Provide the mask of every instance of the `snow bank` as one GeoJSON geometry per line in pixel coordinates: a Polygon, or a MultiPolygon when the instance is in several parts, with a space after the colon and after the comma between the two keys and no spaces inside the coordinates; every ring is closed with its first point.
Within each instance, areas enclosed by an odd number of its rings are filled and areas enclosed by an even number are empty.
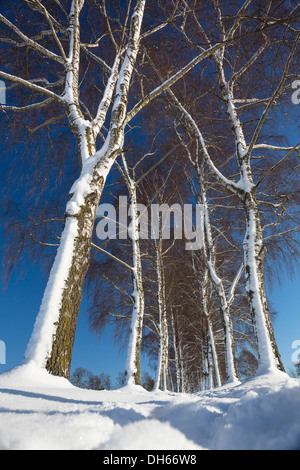
{"type": "Polygon", "coordinates": [[[175,426],[189,438],[194,437],[195,442],[200,443],[206,448],[218,450],[226,449],[241,450],[277,450],[300,449],[300,379],[289,379],[285,374],[277,373],[270,375],[266,375],[236,387],[222,387],[216,390],[199,394],[188,402],[181,398],[177,398],[164,409],[156,410],[156,416],[161,420],[166,421],[175,426]]]}
{"type": "Polygon", "coordinates": [[[163,423],[157,420],[149,419],[151,420],[143,420],[126,425],[113,434],[111,438],[106,444],[99,449],[108,450],[176,450],[204,450],[200,446],[196,445],[193,441],[186,438],[185,435],[173,427],[168,423],[163,423]]]}
{"type": "Polygon", "coordinates": [[[129,386],[113,391],[102,391],[82,390],[73,386],[66,380],[52,376],[27,364],[4,374],[0,375],[0,449],[21,449],[120,450],[185,450],[224,449],[266,449],[270,450],[289,449],[300,449],[300,379],[290,379],[286,374],[280,373],[262,376],[240,385],[221,387],[217,389],[192,395],[159,392],[148,392],[140,387],[129,386]]]}

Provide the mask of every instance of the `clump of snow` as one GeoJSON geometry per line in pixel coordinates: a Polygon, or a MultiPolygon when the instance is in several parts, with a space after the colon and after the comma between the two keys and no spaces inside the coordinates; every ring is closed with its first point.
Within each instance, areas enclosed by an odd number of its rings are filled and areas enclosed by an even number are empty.
{"type": "Polygon", "coordinates": [[[248,449],[285,450],[300,449],[300,379],[293,379],[280,372],[263,375],[239,385],[224,386],[214,390],[192,394],[180,394],[159,391],[148,392],[141,387],[130,385],[114,391],[101,391],[83,390],[73,386],[66,379],[50,376],[46,371],[39,369],[33,364],[26,364],[0,375],[0,449],[18,450],[23,449],[37,450],[42,449],[83,450],[95,449],[100,450],[163,450],[248,449]]]}
{"type": "Polygon", "coordinates": [[[187,439],[183,433],[171,426],[168,422],[164,423],[159,421],[159,420],[147,419],[128,424],[122,427],[111,435],[113,436],[99,449],[106,450],[158,450],[204,450],[201,446],[196,445],[192,440],[187,439]]]}

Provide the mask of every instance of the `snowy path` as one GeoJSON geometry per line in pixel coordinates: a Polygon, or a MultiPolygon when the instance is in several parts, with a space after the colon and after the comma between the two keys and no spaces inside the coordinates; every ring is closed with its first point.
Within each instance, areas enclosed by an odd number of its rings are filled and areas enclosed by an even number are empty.
{"type": "Polygon", "coordinates": [[[264,376],[235,387],[225,387],[193,395],[156,392],[148,392],[139,387],[122,389],[114,391],[96,391],[82,390],[72,386],[65,380],[34,372],[27,368],[14,369],[11,373],[0,374],[0,449],[55,449],[152,450],[252,449],[300,449],[300,379],[292,379],[281,373],[270,376],[264,376]]]}

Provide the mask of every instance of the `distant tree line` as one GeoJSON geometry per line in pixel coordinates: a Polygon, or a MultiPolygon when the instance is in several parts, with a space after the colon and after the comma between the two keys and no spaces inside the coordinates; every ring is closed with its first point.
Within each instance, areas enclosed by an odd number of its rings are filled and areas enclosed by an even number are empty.
{"type": "MultiPolygon", "coordinates": [[[[100,390],[108,390],[117,389],[122,387],[126,385],[126,377],[124,372],[119,372],[113,385],[111,378],[109,374],[101,373],[96,375],[89,370],[81,367],[77,367],[72,373],[70,377],[70,382],[75,386],[83,389],[100,390]]],[[[154,385],[154,381],[148,373],[144,372],[142,380],[142,385],[146,390],[151,391],[154,385]]]]}

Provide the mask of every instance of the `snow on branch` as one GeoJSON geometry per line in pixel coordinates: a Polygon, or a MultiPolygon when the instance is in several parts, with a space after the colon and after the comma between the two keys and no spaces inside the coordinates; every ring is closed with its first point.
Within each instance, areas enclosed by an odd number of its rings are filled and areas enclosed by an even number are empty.
{"type": "Polygon", "coordinates": [[[204,139],[199,127],[188,111],[186,109],[179,101],[172,91],[170,89],[169,91],[174,101],[178,107],[182,112],[193,131],[193,132],[199,143],[206,162],[212,170],[215,176],[223,187],[224,187],[234,194],[238,194],[238,184],[231,180],[225,177],[222,173],[214,164],[210,156],[204,139]]]}
{"type": "Polygon", "coordinates": [[[299,43],[300,37],[300,32],[298,34],[292,48],[290,53],[286,62],[285,68],[280,81],[277,87],[269,101],[264,111],[263,112],[255,130],[251,141],[248,147],[246,156],[250,156],[259,136],[264,123],[271,109],[280,95],[281,93],[288,75],[292,60],[294,57],[299,43]]]}
{"type": "Polygon", "coordinates": [[[243,261],[242,263],[236,274],[236,275],[232,283],[228,294],[227,301],[229,305],[231,305],[234,299],[235,293],[235,291],[241,277],[245,266],[243,261]]]}
{"type": "Polygon", "coordinates": [[[29,111],[42,108],[42,107],[46,106],[55,100],[52,99],[54,98],[49,98],[45,100],[44,101],[28,105],[21,107],[16,106],[0,105],[0,109],[4,111],[8,111],[23,112],[29,111]]]}
{"type": "Polygon", "coordinates": [[[110,75],[107,82],[101,101],[98,107],[97,114],[95,118],[92,123],[93,128],[95,133],[98,133],[102,127],[104,123],[108,109],[111,103],[116,84],[119,76],[119,72],[118,69],[120,61],[120,56],[117,52],[113,66],[110,71],[110,75]]]}
{"type": "MultiPolygon", "coordinates": [[[[296,146],[290,148],[290,150],[284,157],[267,171],[260,179],[256,184],[255,187],[257,188],[268,175],[275,170],[282,164],[287,160],[294,151],[298,151],[298,155],[299,154],[300,144],[299,142],[296,146]]],[[[281,148],[277,147],[276,150],[288,150],[289,148],[281,148]]],[[[273,146],[268,146],[265,148],[271,148],[275,146],[273,146]]]]}

